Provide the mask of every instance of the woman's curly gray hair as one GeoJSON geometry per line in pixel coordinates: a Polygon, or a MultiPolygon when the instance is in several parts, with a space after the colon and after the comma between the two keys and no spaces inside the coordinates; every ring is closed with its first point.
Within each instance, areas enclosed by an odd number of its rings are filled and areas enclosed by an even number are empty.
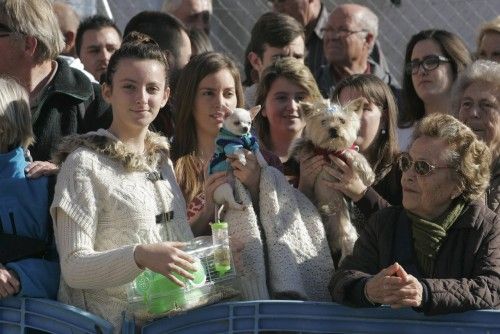
{"type": "Polygon", "coordinates": [[[449,148],[445,158],[450,166],[454,167],[456,171],[456,178],[462,191],[462,198],[467,201],[473,200],[479,198],[484,192],[490,181],[491,152],[485,143],[478,139],[471,129],[452,116],[444,114],[433,114],[422,119],[417,125],[413,134],[413,141],[420,137],[425,136],[433,138],[444,139],[448,144],[449,148]]]}

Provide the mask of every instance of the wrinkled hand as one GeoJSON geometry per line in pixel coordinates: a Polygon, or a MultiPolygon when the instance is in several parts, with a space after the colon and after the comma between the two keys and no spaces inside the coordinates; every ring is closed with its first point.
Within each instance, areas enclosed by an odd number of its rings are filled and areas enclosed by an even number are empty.
{"type": "Polygon", "coordinates": [[[30,163],[29,163],[27,167],[26,166],[25,171],[28,177],[31,178],[35,179],[42,176],[47,176],[57,174],[59,170],[59,167],[53,163],[48,161],[35,161],[30,163]]]}
{"type": "Polygon", "coordinates": [[[416,278],[411,275],[407,274],[403,268],[397,263],[395,263],[390,266],[382,270],[366,282],[366,297],[373,302],[383,304],[389,305],[394,308],[407,307],[417,307],[421,305],[422,299],[423,288],[421,284],[416,278]]]}
{"type": "Polygon", "coordinates": [[[177,273],[189,279],[193,279],[195,277],[188,271],[193,271],[197,268],[192,264],[195,263],[195,259],[180,249],[187,244],[186,243],[178,242],[162,242],[162,243],[139,245],[135,248],[134,258],[138,266],[144,268],[148,268],[153,271],[161,274],[170,279],[178,285],[184,288],[185,284],[172,274],[177,273]]]}
{"type": "Polygon", "coordinates": [[[20,283],[16,273],[12,270],[10,270],[0,265],[0,298],[5,298],[17,294],[20,290],[20,283]]]}
{"type": "Polygon", "coordinates": [[[423,294],[423,288],[421,283],[413,275],[407,274],[403,268],[397,272],[397,276],[401,278],[401,282],[396,282],[393,286],[389,286],[392,292],[386,299],[388,304],[393,308],[412,307],[417,307],[421,306],[422,302],[423,294]]]}
{"type": "Polygon", "coordinates": [[[359,201],[364,195],[368,187],[363,182],[357,173],[353,170],[352,166],[353,162],[351,156],[346,156],[346,162],[339,158],[333,155],[328,155],[333,165],[334,166],[326,166],[326,173],[338,181],[332,181],[326,180],[326,184],[332,188],[341,192],[350,198],[355,202],[359,201]]]}
{"type": "Polygon", "coordinates": [[[238,155],[228,155],[228,160],[233,170],[234,175],[237,179],[241,181],[244,186],[248,189],[251,194],[255,194],[259,192],[260,175],[261,169],[256,157],[252,151],[244,150],[246,160],[246,164],[244,166],[238,159],[238,155]]]}
{"type": "Polygon", "coordinates": [[[323,155],[311,155],[303,157],[299,162],[300,166],[300,176],[298,188],[299,190],[311,199],[314,192],[314,186],[316,179],[318,175],[322,169],[327,163],[323,155]]]}

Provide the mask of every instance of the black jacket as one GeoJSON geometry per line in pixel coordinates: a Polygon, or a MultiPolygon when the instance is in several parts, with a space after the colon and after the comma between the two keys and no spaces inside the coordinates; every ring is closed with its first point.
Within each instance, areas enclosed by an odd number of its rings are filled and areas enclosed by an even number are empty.
{"type": "Polygon", "coordinates": [[[89,79],[81,72],[72,68],[63,59],[57,59],[58,69],[52,81],[41,98],[36,110],[32,111],[32,122],[36,143],[29,149],[34,160],[50,160],[52,154],[55,150],[62,137],[67,135],[86,132],[109,127],[112,119],[111,110],[102,98],[99,85],[91,83],[89,79]]]}

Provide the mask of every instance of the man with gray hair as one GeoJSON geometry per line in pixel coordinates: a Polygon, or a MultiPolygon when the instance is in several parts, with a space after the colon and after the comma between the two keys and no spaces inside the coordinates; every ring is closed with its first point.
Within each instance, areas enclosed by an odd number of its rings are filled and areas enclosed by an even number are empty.
{"type": "Polygon", "coordinates": [[[210,16],[212,13],[212,0],[165,0],[162,7],[162,11],[172,15],[179,19],[189,29],[195,28],[204,31],[208,36],[210,29],[210,16]]]}
{"type": "Polygon", "coordinates": [[[85,132],[109,125],[111,120],[110,114],[106,112],[107,106],[100,97],[100,86],[92,84],[88,78],[78,70],[70,68],[66,62],[58,57],[65,44],[50,0],[0,0],[0,71],[0,75],[7,75],[16,79],[29,93],[32,116],[33,130],[37,141],[30,149],[31,155],[36,161],[29,166],[28,176],[35,176],[52,172],[58,169],[48,161],[63,136],[85,132]]]}
{"type": "Polygon", "coordinates": [[[370,58],[369,56],[373,49],[378,35],[378,18],[369,8],[356,4],[344,4],[335,8],[330,15],[326,24],[323,28],[323,44],[324,52],[327,64],[322,67],[317,78],[319,87],[324,97],[328,97],[335,87],[336,83],[344,78],[354,74],[370,73],[376,75],[389,85],[398,96],[399,94],[399,86],[390,73],[370,58]]]}

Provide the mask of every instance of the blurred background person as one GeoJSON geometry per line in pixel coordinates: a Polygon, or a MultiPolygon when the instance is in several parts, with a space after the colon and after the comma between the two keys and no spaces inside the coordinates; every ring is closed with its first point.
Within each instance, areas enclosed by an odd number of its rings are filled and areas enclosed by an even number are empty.
{"type": "Polygon", "coordinates": [[[164,0],[162,8],[163,12],[171,14],[183,22],[188,29],[195,28],[202,30],[208,35],[210,34],[210,19],[212,12],[212,0],[164,0]]]}
{"type": "Polygon", "coordinates": [[[381,66],[369,57],[373,50],[379,33],[378,24],[378,17],[367,7],[355,4],[344,4],[335,8],[332,12],[323,28],[323,46],[327,64],[322,67],[316,76],[319,88],[325,98],[330,97],[337,83],[344,78],[354,74],[374,74],[391,87],[396,98],[399,98],[399,85],[385,67],[381,66]]]}
{"type": "Polygon", "coordinates": [[[114,21],[104,16],[96,15],[83,19],[79,25],[76,36],[76,42],[75,46],[77,55],[83,64],[86,70],[92,74],[97,81],[102,82],[102,76],[106,71],[111,55],[120,47],[122,36],[121,32],[116,25],[114,21]]]}
{"type": "Polygon", "coordinates": [[[192,56],[206,52],[214,51],[213,46],[207,34],[203,31],[192,27],[189,31],[189,38],[191,42],[192,53],[191,56],[192,56]]]}
{"type": "Polygon", "coordinates": [[[98,82],[90,72],[86,71],[83,64],[77,56],[75,48],[76,35],[80,20],[78,15],[74,9],[69,5],[63,2],[55,1],[53,6],[59,25],[65,41],[65,46],[59,57],[63,59],[68,63],[70,67],[75,68],[81,71],[93,82],[98,83],[98,82]]]}
{"type": "Polygon", "coordinates": [[[498,214],[500,211],[500,99],[500,64],[491,61],[481,60],[477,60],[466,68],[459,76],[452,92],[453,110],[460,120],[471,128],[478,138],[484,141],[489,148],[492,156],[491,175],[489,186],[486,191],[486,200],[487,206],[498,214]]]}
{"type": "Polygon", "coordinates": [[[0,32],[1,36],[0,51],[0,74],[12,76],[29,92],[33,129],[36,141],[29,150],[35,162],[29,165],[27,174],[31,177],[56,171],[58,167],[48,161],[62,137],[70,134],[81,133],[107,126],[111,123],[111,114],[107,112],[108,106],[101,97],[100,87],[93,83],[80,71],[70,68],[66,62],[58,57],[65,45],[51,2],[47,0],[0,0],[0,32]]]}
{"type": "Polygon", "coordinates": [[[243,83],[245,87],[245,104],[247,108],[255,107],[256,92],[261,75],[264,70],[276,60],[283,57],[292,57],[298,59],[303,63],[305,55],[304,33],[303,28],[295,19],[285,14],[270,12],[262,15],[254,25],[251,31],[251,38],[246,49],[244,64],[245,79],[243,83]]]}
{"type": "Polygon", "coordinates": [[[500,16],[497,17],[489,21],[484,23],[480,28],[479,34],[477,40],[477,45],[476,56],[481,59],[486,59],[498,62],[500,62],[500,16]]]}
{"type": "Polygon", "coordinates": [[[471,61],[471,56],[464,42],[459,36],[444,30],[431,29],[422,31],[412,36],[407,45],[405,55],[405,70],[403,78],[403,107],[400,111],[400,116],[398,120],[398,136],[401,150],[407,150],[415,122],[430,114],[437,113],[451,114],[451,87],[457,76],[471,61]]]}
{"type": "Polygon", "coordinates": [[[325,5],[319,0],[275,0],[271,1],[274,11],[289,15],[296,19],[305,29],[305,48],[307,52],[305,59],[306,64],[314,75],[318,73],[322,65],[326,65],[326,61],[323,50],[323,33],[322,29],[328,19],[328,11],[325,5]]]}

